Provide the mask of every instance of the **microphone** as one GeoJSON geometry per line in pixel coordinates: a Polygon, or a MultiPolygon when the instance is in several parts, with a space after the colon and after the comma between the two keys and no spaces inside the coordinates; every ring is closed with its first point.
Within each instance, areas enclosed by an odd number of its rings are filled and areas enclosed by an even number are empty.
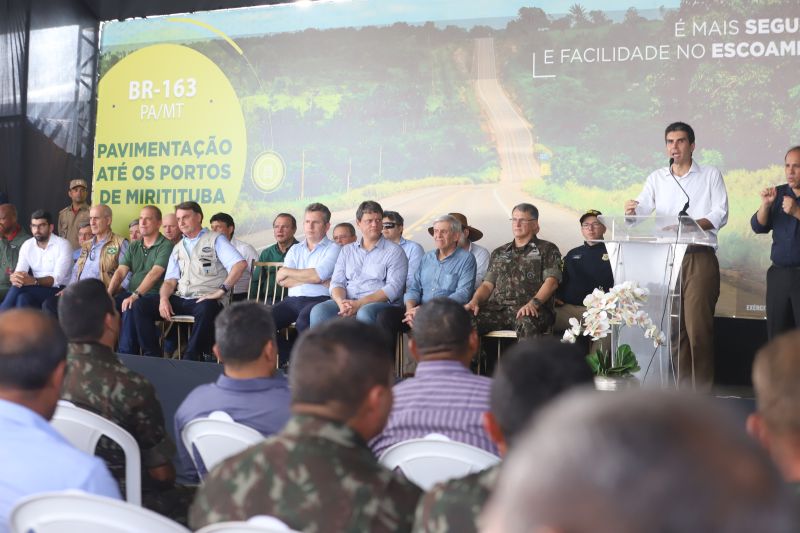
{"type": "Polygon", "coordinates": [[[683,208],[678,214],[679,217],[684,216],[689,217],[687,211],[690,205],[690,198],[675,176],[672,170],[672,166],[674,162],[674,158],[670,158],[669,161],[669,167],[668,165],[669,172],[675,182],[684,194],[686,196],[687,200],[683,208]]]}

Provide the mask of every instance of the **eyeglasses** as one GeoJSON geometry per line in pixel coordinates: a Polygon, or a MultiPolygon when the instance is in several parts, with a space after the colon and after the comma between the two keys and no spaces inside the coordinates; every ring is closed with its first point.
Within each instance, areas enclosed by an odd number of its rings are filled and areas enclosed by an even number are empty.
{"type": "Polygon", "coordinates": [[[591,229],[602,226],[603,225],[599,222],[594,222],[590,223],[582,223],[581,226],[584,229],[591,229]]]}
{"type": "Polygon", "coordinates": [[[397,225],[398,224],[391,222],[387,222],[389,223],[383,223],[382,227],[385,229],[392,229],[396,227],[397,225]]]}
{"type": "Polygon", "coordinates": [[[536,218],[510,218],[509,220],[514,224],[518,224],[529,223],[533,222],[537,220],[536,218]]]}

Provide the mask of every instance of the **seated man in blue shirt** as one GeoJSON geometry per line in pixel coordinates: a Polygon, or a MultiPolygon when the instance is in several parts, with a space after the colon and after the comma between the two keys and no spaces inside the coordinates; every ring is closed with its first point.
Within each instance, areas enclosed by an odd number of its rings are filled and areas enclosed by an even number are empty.
{"type": "Polygon", "coordinates": [[[76,449],[47,422],[55,412],[60,394],[66,366],[67,340],[55,321],[39,311],[20,309],[8,311],[0,322],[0,434],[2,438],[2,452],[0,456],[0,532],[6,532],[10,512],[16,503],[24,497],[43,492],[76,489],[103,496],[119,499],[120,494],[116,483],[101,460],[76,449]]]}
{"type": "Polygon", "coordinates": [[[312,326],[338,316],[354,316],[363,322],[374,323],[379,312],[399,302],[402,296],[408,269],[408,260],[404,251],[400,246],[384,238],[382,232],[383,210],[379,203],[372,201],[363,201],[359,206],[356,213],[357,223],[362,234],[361,240],[342,247],[331,279],[330,292],[332,299],[316,305],[311,311],[310,322],[312,326]]]}
{"type": "Polygon", "coordinates": [[[175,436],[178,443],[178,458],[180,471],[195,481],[200,481],[187,449],[183,445],[180,435],[186,424],[192,420],[206,416],[214,411],[221,410],[230,415],[235,421],[253,428],[267,436],[279,432],[290,417],[290,394],[286,377],[276,369],[277,353],[275,326],[270,308],[257,302],[241,302],[232,305],[218,315],[215,321],[216,342],[213,348],[214,353],[224,365],[224,372],[215,383],[202,385],[194,389],[179,406],[174,419],[175,436]]]}
{"type": "Polygon", "coordinates": [[[435,249],[425,253],[416,272],[409,279],[404,296],[405,307],[401,308],[404,314],[399,316],[389,311],[382,312],[378,319],[380,326],[394,334],[401,330],[405,332],[412,328],[415,314],[421,305],[437,297],[447,297],[463,305],[469,301],[474,290],[474,282],[477,268],[475,256],[458,245],[462,232],[461,221],[450,215],[442,215],[434,221],[432,232],[435,244],[435,249]]]}
{"type": "Polygon", "coordinates": [[[159,337],[154,321],[160,319],[171,321],[174,314],[188,314],[193,316],[195,321],[183,357],[187,359],[202,359],[204,355],[210,355],[214,339],[213,321],[222,309],[222,303],[241,276],[247,266],[246,262],[224,235],[202,228],[203,213],[201,206],[192,200],[176,205],[176,214],[183,237],[174,247],[168,263],[164,281],[159,292],[160,302],[143,301],[132,308],[136,325],[138,341],[144,356],[160,356],[159,337]]]}
{"type": "MultiPolygon", "coordinates": [[[[330,299],[328,286],[341,248],[326,236],[330,226],[331,211],[322,203],[312,203],[306,207],[303,221],[304,239],[289,249],[285,257],[283,266],[276,272],[276,281],[280,286],[288,288],[288,296],[273,306],[273,315],[278,331],[294,323],[298,334],[309,328],[311,310],[317,304],[330,299]]],[[[288,362],[293,342],[281,336],[278,342],[281,364],[288,362]]]]}

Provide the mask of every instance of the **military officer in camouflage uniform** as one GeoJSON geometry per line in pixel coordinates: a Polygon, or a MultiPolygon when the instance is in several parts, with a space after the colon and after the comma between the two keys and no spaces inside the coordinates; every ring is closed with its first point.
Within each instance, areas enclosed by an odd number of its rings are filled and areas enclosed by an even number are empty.
{"type": "Polygon", "coordinates": [[[381,332],[377,327],[350,319],[337,319],[306,331],[295,346],[289,378],[292,398],[292,417],[280,433],[223,462],[206,477],[190,510],[190,526],[195,529],[220,521],[245,520],[255,515],[270,515],[284,521],[294,530],[321,532],[405,532],[410,530],[420,490],[408,481],[380,465],[366,444],[383,429],[392,406],[391,378],[393,359],[381,332]]]}
{"type": "Polygon", "coordinates": [[[539,231],[538,210],[532,204],[522,203],[514,207],[511,220],[514,240],[492,251],[488,270],[483,281],[465,307],[476,316],[478,333],[482,335],[490,331],[507,329],[516,330],[518,339],[545,334],[553,324],[555,319],[553,296],[561,280],[561,254],[555,244],[535,237],[539,231]]]}
{"type": "MultiPolygon", "coordinates": [[[[544,338],[521,342],[510,349],[500,362],[491,386],[490,411],[484,414],[484,428],[503,457],[536,412],[555,397],[571,387],[592,384],[593,376],[581,350],[574,345],[564,344],[553,338],[544,338]]],[[[500,471],[500,464],[482,471],[435,485],[421,500],[417,508],[413,530],[416,533],[478,532],[478,518],[497,482],[500,471]]]]}
{"type": "MultiPolygon", "coordinates": [[[[60,296],[58,304],[59,321],[70,342],[67,360],[67,369],[62,390],[62,399],[99,414],[121,426],[135,438],[141,451],[142,475],[142,498],[144,506],[184,523],[192,494],[174,485],[176,473],[171,461],[176,449],[166,431],[162,408],[152,385],[147,379],[124,366],[112,351],[118,337],[120,321],[113,301],[100,280],[92,278],[77,282],[67,287],[60,296]]],[[[121,448],[107,438],[101,438],[97,447],[97,454],[104,459],[124,494],[125,460],[121,448]]]]}

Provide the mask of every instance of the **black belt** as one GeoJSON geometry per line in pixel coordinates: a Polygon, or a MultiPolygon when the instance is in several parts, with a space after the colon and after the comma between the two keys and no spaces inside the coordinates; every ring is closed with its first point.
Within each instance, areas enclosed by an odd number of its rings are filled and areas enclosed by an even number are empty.
{"type": "Polygon", "coordinates": [[[698,253],[713,253],[715,252],[714,248],[710,246],[700,245],[688,245],[685,253],[689,254],[698,253]]]}

